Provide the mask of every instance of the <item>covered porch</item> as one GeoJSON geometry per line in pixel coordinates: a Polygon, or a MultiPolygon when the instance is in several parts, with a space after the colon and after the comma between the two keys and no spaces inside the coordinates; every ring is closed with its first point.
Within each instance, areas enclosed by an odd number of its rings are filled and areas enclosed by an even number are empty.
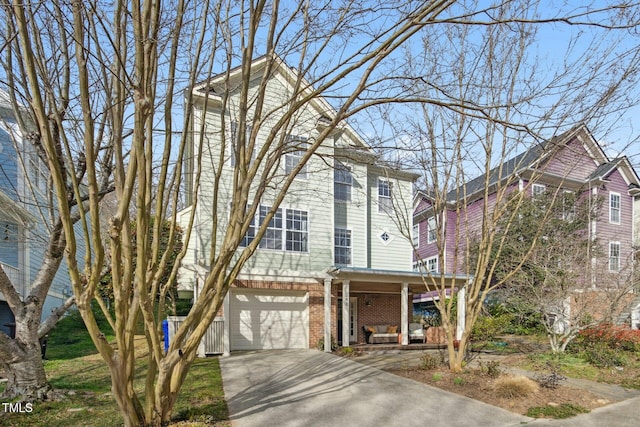
{"type": "MultiPolygon", "coordinates": [[[[333,268],[324,282],[324,352],[331,352],[332,333],[336,333],[336,337],[343,347],[354,345],[359,348],[364,346],[379,349],[383,347],[424,349],[435,348],[433,343],[411,343],[409,333],[409,325],[412,321],[413,315],[412,298],[416,295],[435,291],[424,284],[430,280],[424,280],[424,272],[380,270],[350,267],[333,268]],[[398,341],[381,344],[370,344],[366,342],[363,326],[382,323],[398,325],[398,341]],[[336,315],[333,317],[331,295],[337,296],[336,315]],[[334,325],[332,319],[337,319],[334,325]]],[[[463,293],[470,276],[438,275],[437,279],[445,278],[447,286],[458,289],[458,294],[463,293]]],[[[459,298],[457,331],[458,339],[464,329],[464,298],[459,298]]]]}

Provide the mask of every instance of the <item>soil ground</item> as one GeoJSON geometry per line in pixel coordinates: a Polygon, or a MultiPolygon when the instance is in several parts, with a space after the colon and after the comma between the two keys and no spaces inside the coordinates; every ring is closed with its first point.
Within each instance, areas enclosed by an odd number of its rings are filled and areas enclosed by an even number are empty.
{"type": "Polygon", "coordinates": [[[488,374],[487,367],[492,364],[499,372],[501,377],[523,374],[531,378],[551,373],[546,367],[532,365],[529,355],[546,352],[547,348],[544,342],[527,340],[520,337],[505,337],[511,353],[493,352],[475,354],[468,367],[461,373],[451,373],[443,363],[425,370],[421,359],[427,354],[437,359],[443,356],[440,351],[408,351],[391,354],[353,354],[353,360],[372,365],[391,373],[425,383],[435,387],[472,398],[523,415],[532,407],[557,406],[564,404],[573,404],[590,410],[632,397],[640,395],[640,390],[620,387],[630,378],[640,379],[640,360],[635,360],[623,369],[617,368],[598,370],[594,381],[568,379],[560,382],[556,388],[539,387],[537,391],[526,396],[508,398],[499,396],[495,388],[497,376],[488,374]]]}

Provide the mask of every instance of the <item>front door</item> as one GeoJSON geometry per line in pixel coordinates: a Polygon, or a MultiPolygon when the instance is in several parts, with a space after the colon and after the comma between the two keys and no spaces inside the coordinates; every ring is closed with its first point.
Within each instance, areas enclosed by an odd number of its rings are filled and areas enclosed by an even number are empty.
{"type": "MultiPolygon", "coordinates": [[[[357,308],[358,306],[357,301],[357,297],[350,297],[349,300],[349,342],[358,342],[358,323],[357,308]]],[[[342,299],[338,300],[337,324],[338,330],[339,342],[343,343],[342,336],[342,299]]]]}

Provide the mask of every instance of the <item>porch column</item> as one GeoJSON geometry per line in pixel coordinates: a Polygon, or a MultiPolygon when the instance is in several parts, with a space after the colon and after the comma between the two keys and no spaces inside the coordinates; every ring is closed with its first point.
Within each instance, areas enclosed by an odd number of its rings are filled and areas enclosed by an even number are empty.
{"type": "Polygon", "coordinates": [[[466,291],[465,285],[457,292],[457,318],[456,339],[459,340],[463,337],[462,336],[466,323],[465,317],[466,305],[465,297],[466,291]]]}
{"type": "Polygon", "coordinates": [[[350,329],[350,280],[344,280],[342,286],[342,347],[349,347],[350,329]]]}
{"type": "Polygon", "coordinates": [[[325,278],[324,281],[324,352],[331,353],[331,286],[332,282],[331,278],[325,278]]]}
{"type": "Polygon", "coordinates": [[[409,344],[408,329],[408,325],[409,321],[408,316],[408,299],[409,291],[408,293],[409,286],[407,282],[403,283],[402,282],[401,293],[401,343],[404,347],[409,344]]]}

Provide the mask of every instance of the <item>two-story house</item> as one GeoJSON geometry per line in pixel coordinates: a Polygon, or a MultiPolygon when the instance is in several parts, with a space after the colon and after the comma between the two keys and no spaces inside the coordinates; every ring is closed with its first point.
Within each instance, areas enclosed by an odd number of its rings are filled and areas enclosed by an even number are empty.
{"type": "MultiPolygon", "coordinates": [[[[56,209],[51,209],[52,198],[50,196],[49,173],[44,163],[28,140],[23,138],[6,94],[0,91],[0,205],[0,261],[5,272],[22,298],[28,295],[33,281],[43,261],[48,239],[50,215],[56,209]]],[[[58,307],[70,294],[71,290],[65,262],[60,267],[52,283],[42,311],[43,318],[50,314],[53,308],[58,307]]],[[[1,291],[0,294],[0,330],[11,336],[14,317],[1,291]]]]}
{"type": "MultiPolygon", "coordinates": [[[[411,221],[414,174],[385,166],[366,143],[349,125],[342,124],[332,133],[299,173],[271,221],[255,253],[247,262],[227,295],[218,319],[225,353],[236,350],[294,348],[315,348],[323,339],[327,350],[333,338],[345,345],[364,341],[363,324],[391,323],[406,331],[410,313],[410,293],[425,291],[420,276],[412,271],[412,245],[397,218],[411,221]]],[[[187,183],[186,199],[189,207],[181,213],[183,222],[195,208],[195,225],[179,278],[179,287],[194,289],[194,299],[199,297],[199,284],[207,270],[211,249],[210,236],[216,235],[218,244],[226,230],[233,186],[234,152],[232,148],[236,135],[239,89],[242,84],[242,70],[238,68],[193,87],[193,142],[190,147],[190,158],[202,157],[201,181],[196,204],[192,181],[187,183]],[[212,171],[221,169],[220,179],[216,183],[212,171]],[[199,138],[204,138],[202,153],[197,152],[199,138]],[[217,230],[211,230],[215,211],[218,223],[217,230]],[[223,137],[222,122],[226,123],[228,139],[223,137]]],[[[264,78],[264,71],[268,57],[255,60],[251,68],[250,86],[257,89],[266,77],[267,95],[263,114],[265,118],[256,134],[256,152],[291,101],[292,86],[299,76],[278,58],[272,72],[264,78]]],[[[294,142],[304,149],[305,142],[314,140],[328,119],[332,119],[336,113],[326,100],[315,97],[297,111],[295,122],[286,131],[285,140],[294,142]]],[[[263,195],[241,247],[253,240],[254,229],[262,223],[279,188],[274,183],[263,195]]],[[[302,151],[291,150],[281,155],[279,169],[284,176],[299,162],[302,151]]],[[[196,165],[191,163],[184,172],[187,177],[193,177],[196,165]]],[[[265,160],[252,155],[252,162],[265,160]]]]}
{"type": "MultiPolygon", "coordinates": [[[[490,194],[489,207],[496,198],[495,188],[501,185],[509,191],[527,191],[533,197],[550,189],[560,189],[564,192],[575,194],[601,204],[597,217],[591,218],[586,232],[588,238],[596,241],[600,247],[599,252],[593,251],[591,258],[583,269],[589,276],[584,279],[586,289],[612,286],[610,282],[629,276],[633,268],[634,256],[634,218],[637,218],[635,198],[640,194],[640,180],[626,157],[609,158],[585,126],[581,125],[546,142],[534,146],[526,152],[508,160],[490,172],[490,188],[495,189],[490,194]]],[[[462,256],[454,263],[454,252],[466,243],[464,238],[455,242],[456,226],[462,234],[470,235],[479,232],[482,220],[484,180],[483,176],[465,183],[464,191],[454,190],[447,194],[447,208],[440,212],[434,212],[430,196],[425,192],[417,192],[414,202],[414,231],[417,237],[417,254],[413,262],[422,264],[422,268],[435,273],[444,265],[444,273],[454,273],[464,268],[462,256]],[[438,251],[436,240],[440,232],[443,238],[443,251],[438,251]],[[465,194],[465,199],[459,198],[459,194],[465,194]]]]}

